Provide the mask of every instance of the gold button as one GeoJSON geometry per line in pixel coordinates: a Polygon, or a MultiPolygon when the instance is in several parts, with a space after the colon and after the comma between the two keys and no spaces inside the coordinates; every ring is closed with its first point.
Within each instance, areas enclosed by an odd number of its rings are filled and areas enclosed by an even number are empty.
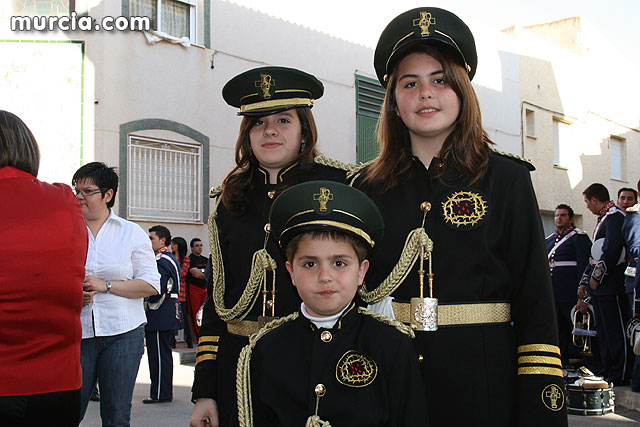
{"type": "Polygon", "coordinates": [[[431,206],[430,202],[426,201],[422,203],[421,202],[420,209],[424,212],[429,212],[431,208],[431,206]]]}
{"type": "Polygon", "coordinates": [[[422,354],[419,354],[418,357],[418,362],[421,363],[423,362],[424,358],[422,354]]]}
{"type": "Polygon", "coordinates": [[[332,339],[332,334],[328,331],[323,331],[321,334],[321,340],[326,343],[330,342],[332,339]]]}
{"type": "Polygon", "coordinates": [[[275,195],[275,191],[268,191],[267,195],[268,195],[269,198],[273,199],[275,195]]]}
{"type": "Polygon", "coordinates": [[[315,388],[315,393],[318,397],[322,397],[325,395],[326,391],[326,387],[322,384],[317,384],[315,388]]]}
{"type": "Polygon", "coordinates": [[[265,232],[271,232],[271,228],[270,223],[266,223],[268,224],[265,224],[264,228],[265,232]]]}

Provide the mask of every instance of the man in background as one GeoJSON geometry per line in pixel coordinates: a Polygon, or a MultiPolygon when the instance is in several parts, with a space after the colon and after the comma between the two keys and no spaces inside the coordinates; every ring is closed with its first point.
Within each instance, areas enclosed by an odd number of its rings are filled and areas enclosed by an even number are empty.
{"type": "Polygon", "coordinates": [[[200,308],[204,303],[207,296],[205,275],[208,259],[202,255],[203,247],[202,241],[198,238],[193,238],[190,243],[192,253],[189,255],[190,261],[190,269],[186,276],[186,282],[187,282],[191,317],[193,328],[197,338],[199,334],[199,324],[197,321],[197,315],[200,308]]]}

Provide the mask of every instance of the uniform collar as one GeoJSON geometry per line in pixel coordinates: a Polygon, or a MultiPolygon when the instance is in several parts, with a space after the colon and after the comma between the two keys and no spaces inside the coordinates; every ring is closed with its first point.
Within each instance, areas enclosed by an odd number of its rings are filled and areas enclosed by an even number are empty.
{"type": "MultiPolygon", "coordinates": [[[[288,166],[283,168],[278,172],[277,177],[277,183],[282,183],[284,180],[286,175],[293,171],[297,169],[299,165],[299,163],[297,160],[288,166]]],[[[269,184],[269,180],[270,174],[267,170],[260,166],[258,166],[258,177],[262,180],[264,184],[269,184]]]]}
{"type": "MultiPolygon", "coordinates": [[[[338,318],[334,325],[331,329],[342,329],[344,323],[352,320],[357,312],[357,308],[354,302],[351,303],[342,313],[338,318]]],[[[301,310],[301,318],[308,322],[312,330],[315,331],[320,329],[313,323],[307,318],[305,316],[301,310]]]]}
{"type": "Polygon", "coordinates": [[[557,230],[556,229],[556,234],[559,236],[563,236],[575,229],[575,228],[574,224],[570,224],[570,226],[564,229],[560,232],[557,230]]]}
{"type": "Polygon", "coordinates": [[[604,215],[613,207],[615,207],[615,203],[614,202],[610,200],[599,210],[597,214],[600,219],[603,215],[604,215]]]}

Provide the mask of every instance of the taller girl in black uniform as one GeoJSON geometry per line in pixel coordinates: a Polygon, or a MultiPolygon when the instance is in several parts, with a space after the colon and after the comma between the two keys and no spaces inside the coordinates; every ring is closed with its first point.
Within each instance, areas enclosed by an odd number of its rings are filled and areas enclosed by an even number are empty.
{"type": "Polygon", "coordinates": [[[286,188],[303,181],[323,179],[344,182],[346,171],[339,162],[317,157],[317,132],[310,106],[323,94],[323,84],[313,76],[298,70],[280,67],[262,67],[242,73],[228,82],[223,89],[223,96],[228,104],[240,108],[239,114],[243,116],[235,151],[236,166],[226,177],[221,188],[212,190],[211,196],[217,198],[216,207],[209,221],[212,257],[212,267],[208,292],[210,296],[205,304],[199,340],[192,397],[196,403],[190,426],[205,426],[205,420],[210,420],[210,426],[228,426],[236,408],[235,382],[237,361],[241,350],[248,342],[248,336],[253,333],[269,318],[285,316],[297,310],[301,303],[285,269],[285,261],[276,242],[264,232],[273,199],[286,188]]]}
{"type": "Polygon", "coordinates": [[[380,208],[386,227],[384,239],[373,251],[362,297],[376,309],[411,324],[417,330],[414,342],[421,366],[428,402],[427,415],[432,426],[563,426],[567,423],[551,285],[540,217],[526,162],[493,152],[489,138],[482,127],[480,107],[470,81],[476,72],[477,61],[474,37],[461,19],[446,10],[425,7],[408,11],[395,18],[382,33],[376,49],[374,63],[379,80],[387,89],[379,125],[380,156],[357,175],[353,184],[366,192],[380,208]],[[431,310],[431,296],[438,299],[439,308],[431,310]],[[425,331],[437,324],[437,330],[425,331]]]}

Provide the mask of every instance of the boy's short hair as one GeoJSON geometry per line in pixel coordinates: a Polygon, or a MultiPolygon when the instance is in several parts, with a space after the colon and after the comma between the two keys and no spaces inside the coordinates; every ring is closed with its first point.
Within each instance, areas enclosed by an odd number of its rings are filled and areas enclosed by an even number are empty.
{"type": "Polygon", "coordinates": [[[193,238],[192,240],[191,238],[190,244],[190,248],[193,248],[196,242],[198,242],[202,240],[199,238],[193,238]]]}
{"type": "Polygon", "coordinates": [[[292,263],[298,248],[299,241],[304,236],[310,236],[312,240],[331,240],[335,241],[346,242],[351,245],[355,252],[359,263],[360,264],[366,259],[369,249],[362,240],[350,234],[334,229],[315,229],[297,235],[292,238],[284,248],[287,260],[292,263]]]}

